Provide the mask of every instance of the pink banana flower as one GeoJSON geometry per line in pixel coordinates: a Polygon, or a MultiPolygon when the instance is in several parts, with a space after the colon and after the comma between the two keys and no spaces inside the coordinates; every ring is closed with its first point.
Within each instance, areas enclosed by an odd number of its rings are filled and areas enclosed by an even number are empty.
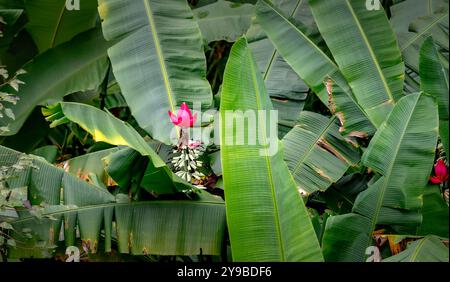
{"type": "Polygon", "coordinates": [[[168,111],[169,116],[171,120],[174,125],[179,126],[183,128],[188,128],[193,126],[194,125],[197,118],[197,114],[196,112],[193,116],[189,108],[185,102],[183,102],[178,111],[176,115],[170,111],[168,111]]]}
{"type": "Polygon", "coordinates": [[[439,184],[444,182],[448,180],[448,173],[447,168],[445,162],[441,159],[439,159],[435,165],[434,168],[435,175],[430,177],[430,181],[434,184],[439,184]]]}

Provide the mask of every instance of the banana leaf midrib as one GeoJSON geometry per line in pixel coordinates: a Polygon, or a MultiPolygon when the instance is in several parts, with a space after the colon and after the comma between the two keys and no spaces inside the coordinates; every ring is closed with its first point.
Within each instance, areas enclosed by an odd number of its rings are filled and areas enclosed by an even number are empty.
{"type": "Polygon", "coordinates": [[[396,147],[394,156],[393,157],[394,161],[390,162],[390,164],[387,170],[387,175],[383,175],[384,178],[381,189],[380,188],[378,199],[377,199],[375,211],[373,216],[371,219],[371,224],[368,242],[367,241],[366,246],[370,246],[372,239],[371,234],[374,232],[382,206],[384,200],[384,196],[386,191],[388,182],[390,178],[394,164],[396,159],[404,137],[414,112],[415,112],[415,108],[420,98],[420,95],[414,103],[413,110],[410,111],[409,116],[405,124],[404,131],[403,129],[396,147]]]}
{"type": "Polygon", "coordinates": [[[431,29],[449,15],[448,10],[447,12],[442,14],[442,16],[438,17],[434,20],[428,25],[422,31],[417,33],[413,36],[402,46],[401,45],[401,50],[402,52],[412,45],[415,42],[419,39],[431,29]]]}
{"type": "Polygon", "coordinates": [[[391,102],[393,103],[395,99],[394,98],[390,89],[387,83],[384,75],[378,61],[373,49],[367,37],[355,12],[353,8],[349,2],[349,0],[345,0],[345,2],[360,33],[363,40],[362,41],[366,46],[371,58],[377,70],[377,72],[382,82],[386,92],[388,94],[389,98],[390,99],[386,102],[391,102]]]}
{"type": "Polygon", "coordinates": [[[50,48],[54,48],[55,47],[56,39],[57,36],[61,25],[62,20],[64,16],[65,10],[65,3],[63,3],[61,9],[61,11],[57,20],[56,25],[54,31],[52,35],[51,41],[50,48]]]}
{"type": "MultiPolygon", "coordinates": [[[[273,179],[271,164],[270,160],[268,156],[268,151],[266,146],[263,147],[265,152],[264,157],[266,164],[267,171],[272,197],[272,201],[275,212],[274,211],[275,222],[281,254],[280,254],[285,262],[286,258],[282,236],[280,223],[279,212],[274,182],[273,179]]],[[[262,110],[262,105],[260,100],[260,96],[261,92],[258,83],[256,75],[256,70],[253,62],[250,62],[250,67],[252,76],[252,80],[255,91],[255,96],[258,110],[262,110]]],[[[263,137],[263,144],[267,144],[266,139],[265,123],[262,123],[260,114],[258,116],[259,122],[264,125],[259,127],[263,132],[259,135],[263,137]]],[[[247,51],[250,57],[252,57],[251,51],[247,47],[247,51]]]]}
{"type": "Polygon", "coordinates": [[[169,81],[167,69],[165,62],[164,57],[160,43],[160,40],[156,29],[155,24],[153,17],[153,13],[148,0],[142,0],[144,4],[146,13],[150,28],[151,28],[152,36],[156,51],[157,52],[158,60],[163,78],[167,94],[169,105],[172,112],[175,112],[175,108],[173,95],[171,87],[169,81]]]}
{"type": "Polygon", "coordinates": [[[409,261],[411,262],[415,262],[416,258],[419,254],[420,250],[422,249],[424,245],[427,240],[430,240],[430,237],[425,237],[419,242],[417,247],[414,250],[409,261]]]}

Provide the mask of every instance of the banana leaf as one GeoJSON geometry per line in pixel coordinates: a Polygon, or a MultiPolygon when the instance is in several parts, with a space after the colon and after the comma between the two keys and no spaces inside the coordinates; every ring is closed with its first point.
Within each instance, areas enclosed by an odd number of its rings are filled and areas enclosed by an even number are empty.
{"type": "Polygon", "coordinates": [[[360,193],[356,199],[351,213],[337,216],[333,216],[328,219],[323,239],[323,250],[326,261],[365,261],[365,250],[372,245],[372,235],[377,225],[392,226],[401,226],[409,228],[418,228],[422,221],[421,211],[423,203],[423,195],[434,160],[434,154],[438,132],[438,112],[435,100],[427,94],[411,94],[399,100],[399,101],[371,141],[362,158],[363,164],[378,173],[369,183],[367,189],[360,193]]]}
{"type": "Polygon", "coordinates": [[[296,182],[298,187],[307,192],[324,191],[332,184],[339,180],[344,174],[350,166],[354,166],[359,162],[360,156],[357,150],[343,138],[339,132],[339,127],[336,117],[328,118],[312,112],[303,111],[300,115],[298,123],[283,139],[284,149],[284,159],[288,166],[290,171],[296,182]]]}
{"type": "MultiPolygon", "coordinates": [[[[14,234],[17,245],[10,248],[11,256],[17,258],[40,257],[52,255],[47,250],[58,242],[62,219],[64,219],[65,246],[70,246],[75,244],[75,232],[78,225],[82,241],[89,245],[90,251],[96,253],[100,237],[101,230],[103,230],[106,252],[111,251],[113,221],[115,222],[119,251],[136,255],[152,254],[167,255],[217,255],[221,253],[225,230],[225,209],[222,199],[202,191],[194,201],[169,201],[125,202],[115,197],[106,190],[92,185],[41,160],[33,158],[33,167],[29,167],[8,182],[10,187],[28,186],[29,191],[28,198],[34,207],[44,201],[48,204],[42,208],[38,217],[27,210],[19,210],[19,218],[5,218],[18,231],[14,234]],[[31,229],[32,239],[25,236],[23,229],[31,229]]],[[[12,165],[24,154],[0,146],[1,165],[12,165]]]]}
{"type": "Polygon", "coordinates": [[[140,127],[144,129],[155,139],[168,144],[175,142],[171,137],[171,131],[174,127],[167,115],[168,111],[176,112],[178,106],[185,102],[191,107],[194,103],[207,109],[212,103],[212,95],[211,88],[206,78],[206,62],[204,54],[200,30],[186,1],[172,0],[128,0],[124,1],[110,0],[99,0],[99,10],[104,36],[108,41],[119,40],[116,44],[108,50],[115,77],[119,83],[124,97],[140,127]]]}
{"type": "Polygon", "coordinates": [[[400,50],[394,33],[383,9],[370,11],[366,7],[365,1],[355,0],[341,0],[333,1],[311,0],[310,4],[315,20],[322,35],[339,67],[350,86],[358,103],[364,110],[373,124],[378,128],[392,109],[395,102],[402,97],[404,74],[405,69],[400,50]]]}
{"type": "Polygon", "coordinates": [[[421,90],[437,98],[439,109],[439,133],[447,155],[450,153],[449,148],[449,102],[449,70],[442,64],[442,60],[440,58],[438,49],[434,42],[432,37],[430,37],[424,41],[420,51],[420,68],[421,90]]]}
{"type": "Polygon", "coordinates": [[[406,250],[394,256],[385,259],[381,262],[449,262],[449,249],[441,241],[438,237],[434,236],[428,236],[424,238],[413,242],[408,246],[406,250]]]}
{"type": "Polygon", "coordinates": [[[419,74],[419,58],[420,48],[426,38],[430,36],[439,38],[440,46],[443,47],[446,45],[447,61],[448,63],[448,0],[407,0],[391,6],[391,24],[396,33],[405,64],[415,72],[419,74]]]}
{"type": "Polygon", "coordinates": [[[273,141],[282,146],[277,137],[277,132],[271,132],[269,137],[267,118],[272,107],[261,76],[245,37],[240,39],[233,45],[228,62],[226,66],[221,95],[221,151],[222,169],[226,203],[227,221],[231,245],[233,261],[319,261],[323,259],[317,238],[307,211],[293,179],[283,159],[282,147],[270,152],[273,141]],[[245,131],[254,128],[260,128],[258,134],[260,139],[266,140],[270,139],[271,144],[263,143],[236,145],[234,140],[239,134],[232,121],[227,120],[231,114],[234,118],[239,115],[239,111],[257,115],[261,111],[257,124],[248,124],[244,127],[244,138],[251,138],[252,133],[245,131]]]}
{"type": "Polygon", "coordinates": [[[98,18],[97,9],[97,5],[96,1],[82,1],[80,10],[74,11],[69,11],[66,7],[67,0],[25,0],[24,3],[29,21],[26,28],[33,38],[41,53],[58,45],[71,40],[75,36],[94,27],[98,18]]]}
{"type": "Polygon", "coordinates": [[[352,133],[365,136],[372,135],[375,130],[365,109],[358,105],[348,84],[340,72],[338,67],[332,60],[317,44],[310,36],[307,27],[303,24],[294,20],[267,1],[262,0],[257,3],[257,20],[279,52],[291,67],[318,96],[324,104],[328,106],[331,112],[337,114],[343,124],[343,133],[347,135],[352,133]]]}

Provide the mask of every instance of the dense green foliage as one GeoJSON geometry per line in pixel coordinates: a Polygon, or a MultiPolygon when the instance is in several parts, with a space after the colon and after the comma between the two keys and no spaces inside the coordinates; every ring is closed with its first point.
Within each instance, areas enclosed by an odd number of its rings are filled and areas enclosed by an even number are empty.
{"type": "Polygon", "coordinates": [[[377,9],[364,0],[121,0],[81,1],[80,9],[66,5],[66,0],[0,0],[0,252],[2,261],[34,259],[71,260],[73,250],[81,250],[81,261],[108,261],[340,261],[448,261],[448,120],[449,116],[448,51],[448,0],[388,0],[377,9]]]}

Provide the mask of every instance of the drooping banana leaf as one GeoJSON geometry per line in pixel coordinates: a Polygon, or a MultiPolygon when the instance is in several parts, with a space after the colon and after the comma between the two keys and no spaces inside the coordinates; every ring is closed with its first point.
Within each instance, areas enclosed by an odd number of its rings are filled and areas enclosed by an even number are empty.
{"type": "Polygon", "coordinates": [[[265,89],[263,79],[254,60],[245,37],[240,39],[233,45],[225,71],[221,95],[221,156],[227,215],[227,221],[232,251],[233,261],[322,261],[322,256],[320,247],[308,214],[294,181],[283,159],[282,145],[277,138],[277,132],[269,131],[268,124],[276,122],[268,117],[272,108],[269,97],[265,89]],[[233,120],[242,116],[243,111],[249,116],[254,115],[256,124],[236,121],[236,125],[243,127],[244,144],[240,145],[235,144],[241,134],[235,126],[233,120]],[[255,144],[250,141],[254,135],[260,136],[255,144]],[[258,127],[259,132],[250,132],[258,127]]]}
{"type": "MultiPolygon", "coordinates": [[[[74,214],[83,214],[87,216],[78,217],[82,241],[90,244],[92,253],[97,251],[98,241],[83,234],[91,229],[93,234],[99,234],[102,222],[91,216],[103,210],[111,212],[105,215],[105,223],[109,224],[108,229],[110,234],[113,215],[115,219],[119,252],[135,255],[146,255],[150,254],[161,255],[177,255],[184,256],[201,254],[206,255],[221,255],[225,231],[225,210],[223,202],[217,199],[212,201],[193,200],[189,201],[162,201],[102,204],[79,207],[65,206],[59,206],[57,211],[53,211],[56,207],[51,206],[43,211],[42,216],[58,218],[62,216],[70,217],[74,214]]],[[[48,225],[54,222],[48,219],[39,220],[29,215],[25,215],[11,222],[16,229],[29,228],[33,229],[33,225],[48,225]]],[[[14,257],[27,258],[26,253],[18,248],[14,257]]],[[[35,236],[40,239],[45,238],[47,234],[38,232],[35,236]]],[[[111,251],[109,242],[105,251],[111,251]]],[[[47,232],[54,233],[59,230],[51,231],[47,227],[47,232]]],[[[67,242],[66,246],[74,245],[67,242]]],[[[17,240],[23,240],[22,236],[17,240]]],[[[48,245],[56,243],[52,241],[48,245]]]]}
{"type": "Polygon", "coordinates": [[[436,47],[432,37],[427,38],[421,46],[420,55],[420,68],[421,90],[437,98],[439,109],[439,133],[447,155],[450,153],[449,148],[449,140],[448,138],[449,130],[449,70],[442,63],[442,61],[439,56],[438,48],[436,47]]]}
{"type": "Polygon", "coordinates": [[[71,40],[74,36],[94,27],[98,18],[97,9],[97,5],[96,1],[81,1],[80,10],[69,11],[66,7],[66,2],[71,2],[64,0],[25,0],[24,2],[29,22],[26,28],[33,38],[41,53],[60,44],[71,40]]]}
{"type": "Polygon", "coordinates": [[[319,29],[342,73],[348,82],[358,103],[365,111],[373,124],[378,128],[392,109],[395,102],[402,97],[404,74],[404,65],[395,35],[383,9],[377,10],[367,10],[365,1],[355,0],[339,0],[335,1],[311,0],[310,5],[315,19],[319,29]]]}
{"type": "MultiPolygon", "coordinates": [[[[65,209],[60,204],[82,207],[82,206],[109,203],[115,201],[114,197],[107,190],[89,184],[83,180],[65,172],[42,160],[33,158],[32,160],[34,167],[27,167],[12,178],[8,182],[10,188],[21,187],[28,187],[28,199],[32,205],[39,205],[44,204],[57,207],[50,207],[51,211],[65,209]]],[[[77,218],[82,221],[84,228],[80,230],[82,237],[93,242],[98,241],[103,216],[109,212],[104,209],[99,209],[94,212],[90,212],[88,217],[81,211],[72,215],[74,221],[65,223],[65,234],[75,233],[75,221],[77,218]]],[[[41,222],[33,222],[28,226],[17,226],[17,231],[27,227],[31,228],[34,226],[40,241],[47,242],[48,245],[52,245],[58,240],[59,232],[61,226],[62,214],[53,220],[46,219],[41,222]]],[[[9,149],[0,145],[1,164],[6,166],[15,164],[23,154],[9,149]]],[[[35,252],[31,249],[31,253],[28,245],[26,243],[23,249],[19,247],[12,250],[12,256],[23,256],[27,257],[35,252]]],[[[66,235],[66,242],[69,246],[74,242],[66,235]]],[[[21,216],[28,211],[20,211],[21,216]]],[[[33,242],[37,239],[33,237],[33,242]]]]}
{"type": "MultiPolygon", "coordinates": [[[[17,247],[10,249],[12,257],[25,258],[32,256],[41,257],[44,250],[57,242],[61,225],[61,221],[64,217],[64,223],[66,246],[72,246],[75,241],[75,227],[79,226],[81,239],[90,245],[91,252],[96,252],[100,236],[100,231],[104,229],[105,239],[105,251],[110,252],[113,214],[117,228],[119,252],[137,255],[149,254],[170,255],[195,255],[201,253],[207,255],[219,255],[221,251],[225,228],[225,209],[222,199],[202,191],[197,199],[190,201],[168,201],[134,202],[130,203],[119,201],[105,189],[98,188],[41,160],[33,159],[34,168],[30,167],[9,182],[10,187],[28,186],[30,191],[28,198],[34,205],[44,201],[50,205],[43,208],[40,212],[41,219],[31,215],[28,211],[19,211],[20,217],[7,219],[13,226],[17,232],[16,237],[17,247]],[[22,229],[31,229],[33,236],[30,240],[23,234],[22,229]],[[61,188],[63,192],[60,198],[61,188]]],[[[15,163],[22,154],[4,147],[0,146],[1,165],[10,165],[15,163]]]]}
{"type": "Polygon", "coordinates": [[[102,24],[104,36],[108,40],[118,40],[118,43],[109,49],[108,53],[112,63],[114,75],[119,83],[124,97],[139,125],[148,132],[155,139],[167,144],[171,143],[170,136],[173,125],[167,115],[168,111],[176,112],[177,106],[185,102],[191,107],[194,102],[206,109],[212,104],[212,95],[211,88],[206,78],[206,61],[204,55],[200,30],[186,1],[172,0],[128,0],[124,1],[110,0],[99,0],[99,13],[103,20],[102,24]]]}
{"type": "Polygon", "coordinates": [[[382,260],[382,262],[449,262],[449,249],[442,242],[438,237],[434,236],[428,236],[424,238],[413,242],[408,246],[406,250],[394,256],[382,260]]]}
{"type": "Polygon", "coordinates": [[[298,123],[283,139],[284,149],[284,159],[288,166],[290,171],[296,182],[298,187],[307,192],[324,191],[333,183],[339,180],[344,174],[350,166],[354,166],[359,160],[360,156],[357,150],[343,138],[339,132],[339,127],[336,117],[328,118],[312,112],[303,111],[300,115],[298,123]]]}
{"type": "Polygon", "coordinates": [[[227,40],[225,41],[233,42],[247,31],[251,24],[251,19],[254,15],[254,6],[250,4],[239,4],[230,2],[223,0],[219,0],[219,1],[193,9],[193,13],[203,36],[207,43],[214,41],[227,40]]]}
{"type": "MultiPolygon", "coordinates": [[[[0,127],[7,126],[9,130],[1,135],[11,136],[18,132],[21,127],[36,106],[59,101],[66,95],[79,91],[83,91],[97,88],[103,80],[108,67],[108,63],[106,50],[110,44],[104,40],[100,29],[97,28],[77,36],[71,41],[61,45],[38,56],[22,67],[27,73],[20,75],[19,79],[25,83],[20,85],[17,95],[20,99],[16,105],[11,105],[10,107],[15,116],[14,121],[8,117],[0,118],[0,127]]],[[[4,86],[0,90],[2,92],[17,94],[8,86],[4,86]]]]}
{"type": "Polygon", "coordinates": [[[348,84],[340,72],[337,66],[311,38],[307,33],[304,25],[298,22],[294,22],[289,16],[285,14],[266,0],[260,0],[257,5],[257,20],[279,52],[292,68],[303,80],[319,97],[323,103],[328,106],[333,113],[337,113],[343,125],[343,130],[344,134],[357,133],[365,136],[373,134],[375,130],[365,110],[358,105],[348,84]]]}
{"type": "Polygon", "coordinates": [[[149,186],[154,185],[156,190],[166,193],[174,193],[178,191],[189,190],[193,189],[192,185],[184,181],[170,170],[170,169],[146,141],[139,134],[132,126],[114,117],[111,113],[102,111],[94,107],[77,103],[64,102],[42,110],[48,121],[52,121],[51,128],[69,121],[76,123],[93,136],[94,140],[98,142],[102,141],[113,145],[130,147],[144,156],[148,156],[151,161],[147,169],[146,174],[154,175],[149,180],[149,186]]]}
{"type": "Polygon", "coordinates": [[[420,212],[423,202],[422,197],[434,160],[434,154],[438,132],[438,112],[436,103],[432,97],[426,94],[411,94],[399,100],[394,108],[371,141],[363,156],[363,164],[379,174],[368,184],[368,188],[359,194],[352,209],[352,213],[330,217],[327,222],[326,230],[323,239],[323,250],[326,261],[365,261],[365,254],[366,248],[372,245],[372,234],[377,225],[392,225],[416,228],[421,224],[422,218],[420,212]]]}
{"type": "Polygon", "coordinates": [[[448,0],[407,0],[391,6],[391,24],[397,35],[401,51],[406,65],[417,73],[419,72],[419,58],[420,48],[426,38],[432,35],[433,37],[440,38],[441,47],[447,45],[446,51],[448,54],[448,0]]]}

